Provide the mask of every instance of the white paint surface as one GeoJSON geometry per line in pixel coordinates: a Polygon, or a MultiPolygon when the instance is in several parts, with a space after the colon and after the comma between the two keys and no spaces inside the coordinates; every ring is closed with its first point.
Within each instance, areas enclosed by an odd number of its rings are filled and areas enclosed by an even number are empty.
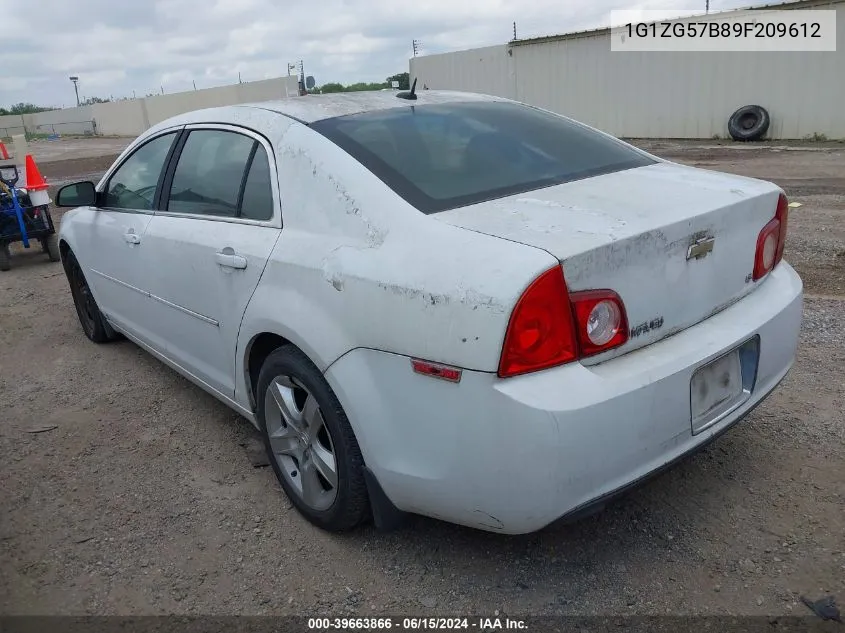
{"type": "MultiPolygon", "coordinates": [[[[420,214],[350,156],[306,126],[263,107],[238,106],[194,112],[156,125],[124,152],[118,163],[145,139],[171,129],[205,121],[230,124],[265,139],[275,175],[276,217],[263,223],[164,213],[131,213],[82,208],[64,215],[60,237],[77,255],[102,310],[117,329],[255,423],[247,364],[252,341],[264,332],[279,335],[300,348],[325,375],[348,416],[366,461],[398,508],[493,531],[516,533],[538,529],[565,513],[634,480],[686,452],[739,419],[777,384],[792,364],[801,320],[802,281],[786,263],[736,296],[758,233],[771,214],[778,189],[770,184],[665,163],[545,189],[432,216],[420,214]],[[626,354],[598,363],[576,362],[505,380],[495,374],[512,309],[529,283],[561,261],[572,288],[614,287],[637,319],[650,309],[664,312],[668,327],[625,348],[626,354]],[[691,435],[689,380],[696,369],[755,335],[762,341],[756,388],[744,405],[700,434],[691,435]],[[698,263],[681,259],[675,247],[703,229],[714,231],[722,248],[698,263]],[[464,369],[460,382],[451,384],[412,372],[412,356],[464,369]],[[246,268],[231,270],[216,264],[216,253],[228,248],[246,259],[246,268]]],[[[304,120],[372,108],[411,107],[388,92],[344,102],[339,97],[297,100],[295,110],[304,120]]],[[[430,92],[414,105],[466,98],[430,92]]]]}

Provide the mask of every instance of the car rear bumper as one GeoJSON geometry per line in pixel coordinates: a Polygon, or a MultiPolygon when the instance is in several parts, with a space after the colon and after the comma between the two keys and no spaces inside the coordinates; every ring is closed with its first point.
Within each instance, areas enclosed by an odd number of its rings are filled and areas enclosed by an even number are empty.
{"type": "Polygon", "coordinates": [[[512,534],[536,531],[560,518],[578,517],[701,447],[736,423],[765,398],[786,375],[794,360],[802,313],[802,283],[792,268],[784,262],[749,296],[703,322],[645,348],[591,367],[575,364],[503,380],[490,373],[464,371],[459,384],[413,374],[408,357],[358,348],[331,365],[326,375],[351,420],[367,464],[389,499],[400,509],[482,529],[512,534]],[[760,338],[755,387],[743,403],[703,431],[692,434],[689,381],[696,369],[756,336],[760,338]]]}

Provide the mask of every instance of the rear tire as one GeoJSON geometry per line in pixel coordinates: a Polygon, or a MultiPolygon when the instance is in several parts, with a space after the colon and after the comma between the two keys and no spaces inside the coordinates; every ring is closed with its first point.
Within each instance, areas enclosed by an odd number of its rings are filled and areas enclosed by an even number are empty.
{"type": "Polygon", "coordinates": [[[103,343],[116,340],[117,335],[108,324],[100,311],[92,294],[79,264],[73,253],[68,251],[65,261],[65,269],[78,317],[84,333],[92,341],[96,343],[103,343]]]}
{"type": "Polygon", "coordinates": [[[275,350],[266,358],[259,375],[257,390],[257,417],[270,463],[283,489],[297,510],[311,523],[327,531],[340,532],[354,528],[371,515],[364,473],[364,461],[352,428],[336,396],[316,366],[298,348],[288,345],[275,350]]]}
{"type": "Polygon", "coordinates": [[[50,261],[57,262],[61,260],[61,256],[58,241],[58,236],[54,233],[44,238],[43,247],[46,253],[48,254],[50,261]]]}
{"type": "Polygon", "coordinates": [[[0,271],[8,271],[11,267],[9,245],[4,243],[5,244],[0,244],[0,271]]]}

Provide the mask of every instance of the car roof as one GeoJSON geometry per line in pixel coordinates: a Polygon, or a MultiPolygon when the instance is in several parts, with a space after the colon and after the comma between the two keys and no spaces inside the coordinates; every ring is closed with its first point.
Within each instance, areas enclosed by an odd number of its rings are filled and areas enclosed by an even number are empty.
{"type": "Polygon", "coordinates": [[[502,101],[506,99],[493,96],[466,92],[424,90],[416,89],[417,100],[407,100],[396,96],[399,91],[369,91],[301,96],[257,103],[247,103],[235,107],[248,107],[259,108],[279,113],[306,124],[334,117],[393,108],[472,101],[502,101]]]}

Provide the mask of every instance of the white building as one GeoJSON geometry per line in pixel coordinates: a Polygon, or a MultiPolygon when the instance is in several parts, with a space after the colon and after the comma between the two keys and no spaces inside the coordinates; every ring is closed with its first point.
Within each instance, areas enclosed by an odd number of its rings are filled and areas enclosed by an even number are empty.
{"type": "Polygon", "coordinates": [[[836,9],[836,52],[611,52],[611,32],[609,28],[515,41],[502,45],[410,59],[410,78],[418,78],[418,88],[448,89],[487,93],[527,102],[571,117],[615,135],[630,138],[729,138],[727,123],[732,113],[743,105],[758,105],[767,109],[772,119],[766,139],[798,139],[823,135],[829,139],[845,139],[845,0],[801,0],[766,6],[766,10],[836,9]]]}

